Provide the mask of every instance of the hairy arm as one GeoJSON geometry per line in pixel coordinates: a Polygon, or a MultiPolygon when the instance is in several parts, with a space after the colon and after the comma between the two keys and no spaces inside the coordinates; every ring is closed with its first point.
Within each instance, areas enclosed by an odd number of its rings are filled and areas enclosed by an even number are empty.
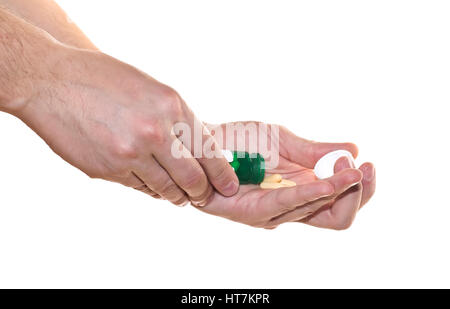
{"type": "Polygon", "coordinates": [[[97,48],[77,26],[58,5],[55,1],[51,0],[0,0],[0,6],[17,16],[41,29],[45,30],[60,42],[77,48],[97,50],[97,48]]]}
{"type": "Polygon", "coordinates": [[[61,44],[46,32],[28,23],[5,9],[0,7],[0,110],[15,114],[17,113],[19,109],[23,109],[34,95],[38,94],[48,81],[51,80],[52,74],[48,68],[54,68],[57,61],[61,44]]]}
{"type": "Polygon", "coordinates": [[[91,177],[114,181],[142,191],[154,197],[162,197],[177,205],[182,205],[189,201],[203,207],[213,192],[213,186],[225,195],[234,195],[238,188],[238,180],[232,168],[224,158],[193,158],[191,148],[183,148],[185,156],[180,160],[171,155],[172,145],[178,139],[172,132],[173,124],[180,122],[187,123],[190,127],[203,126],[182,99],[174,90],[142,72],[101,52],[87,48],[78,48],[54,38],[50,33],[15,15],[8,9],[0,8],[0,110],[17,116],[46,141],[53,150],[68,162],[81,170],[91,177]]]}

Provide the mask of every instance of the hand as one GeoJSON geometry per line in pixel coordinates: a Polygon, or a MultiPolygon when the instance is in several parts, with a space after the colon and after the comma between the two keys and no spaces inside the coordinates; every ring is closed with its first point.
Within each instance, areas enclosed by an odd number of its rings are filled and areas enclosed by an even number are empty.
{"type": "MultiPolygon", "coordinates": [[[[203,206],[213,191],[212,185],[222,194],[228,196],[235,194],[238,189],[238,180],[233,170],[224,158],[202,159],[194,159],[189,148],[183,148],[184,157],[176,160],[171,154],[172,144],[178,140],[172,131],[173,123],[184,122],[193,127],[197,125],[203,127],[185,103],[175,91],[134,68],[99,52],[75,49],[65,46],[58,45],[55,49],[48,52],[57,57],[54,67],[51,67],[49,77],[36,81],[33,93],[20,108],[15,109],[15,114],[39,134],[58,155],[90,176],[116,182],[142,191],[154,197],[166,199],[177,205],[185,205],[189,200],[198,206],[203,206]]],[[[209,141],[207,132],[203,138],[209,141]]]]}
{"type": "MultiPolygon", "coordinates": [[[[356,145],[349,143],[317,143],[300,138],[280,126],[279,139],[279,149],[277,141],[271,139],[268,130],[261,133],[266,134],[272,147],[277,147],[280,157],[278,167],[265,173],[269,175],[277,173],[297,183],[297,187],[285,188],[274,190],[264,190],[255,185],[242,185],[236,195],[232,197],[225,197],[215,193],[207,205],[201,209],[202,211],[256,227],[274,228],[283,223],[290,222],[300,222],[319,227],[339,230],[348,228],[352,223],[358,210],[371,198],[375,190],[375,173],[374,166],[370,163],[365,163],[358,169],[353,168],[347,158],[342,158],[336,163],[335,170],[336,174],[327,180],[318,180],[313,171],[315,163],[324,155],[332,151],[342,149],[350,151],[356,157],[358,151],[356,145]]],[[[226,137],[216,140],[223,148],[226,143],[226,137]]],[[[257,140],[259,136],[248,136],[248,140],[257,140]]],[[[218,127],[210,126],[211,133],[218,127]]],[[[239,135],[238,139],[244,139],[246,135],[239,135]]],[[[225,130],[226,125],[221,125],[219,129],[225,130]]],[[[236,150],[248,150],[248,142],[245,148],[236,150]]]]}

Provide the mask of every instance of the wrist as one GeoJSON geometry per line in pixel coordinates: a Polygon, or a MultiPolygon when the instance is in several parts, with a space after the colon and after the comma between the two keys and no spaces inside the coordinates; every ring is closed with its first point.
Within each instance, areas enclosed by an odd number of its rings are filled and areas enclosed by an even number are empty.
{"type": "Polygon", "coordinates": [[[96,96],[96,90],[102,86],[97,73],[103,70],[98,68],[98,64],[105,56],[100,52],[74,48],[66,45],[59,44],[55,47],[52,47],[52,56],[48,58],[39,77],[32,79],[33,85],[32,89],[23,101],[16,101],[12,114],[20,119],[40,135],[48,135],[45,131],[55,123],[60,122],[68,123],[77,122],[77,119],[84,110],[90,101],[88,98],[92,95],[96,96]]]}
{"type": "Polygon", "coordinates": [[[5,90],[2,88],[3,98],[0,102],[0,109],[16,116],[20,116],[26,109],[40,98],[48,95],[54,82],[58,77],[58,67],[65,57],[65,47],[56,42],[41,46],[43,49],[35,50],[30,50],[29,55],[23,55],[21,66],[16,71],[9,75],[5,90]]]}

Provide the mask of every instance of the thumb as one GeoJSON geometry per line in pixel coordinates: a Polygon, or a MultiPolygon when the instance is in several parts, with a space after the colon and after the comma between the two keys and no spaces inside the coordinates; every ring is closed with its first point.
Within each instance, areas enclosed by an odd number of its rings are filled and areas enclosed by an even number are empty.
{"type": "Polygon", "coordinates": [[[328,153],[337,150],[347,150],[356,158],[358,154],[358,149],[356,145],[352,143],[323,143],[307,140],[299,137],[285,128],[280,126],[280,154],[290,160],[307,168],[314,168],[314,167],[318,160],[328,153]]]}

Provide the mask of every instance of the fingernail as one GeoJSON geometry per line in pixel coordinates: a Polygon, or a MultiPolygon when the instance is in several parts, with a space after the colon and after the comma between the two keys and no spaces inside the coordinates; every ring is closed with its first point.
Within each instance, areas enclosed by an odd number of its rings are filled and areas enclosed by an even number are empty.
{"type": "Polygon", "coordinates": [[[348,157],[346,157],[348,164],[348,165],[350,168],[354,168],[356,167],[353,159],[348,157]]]}
{"type": "Polygon", "coordinates": [[[339,158],[336,162],[334,168],[334,172],[336,173],[345,169],[352,168],[354,168],[354,164],[350,158],[346,156],[339,158]]]}
{"type": "Polygon", "coordinates": [[[371,168],[366,170],[366,174],[365,176],[367,181],[372,181],[374,179],[376,171],[375,172],[375,168],[373,165],[371,168]]]}
{"type": "Polygon", "coordinates": [[[177,202],[172,203],[178,207],[185,207],[189,202],[189,200],[183,199],[177,202]]]}
{"type": "Polygon", "coordinates": [[[196,207],[200,207],[201,208],[206,206],[208,202],[208,200],[202,200],[200,201],[191,201],[191,204],[196,207]]]}
{"type": "Polygon", "coordinates": [[[181,208],[182,208],[189,204],[189,201],[186,201],[182,203],[178,205],[177,206],[181,208]]]}
{"type": "Polygon", "coordinates": [[[226,185],[223,192],[227,195],[234,195],[237,191],[239,187],[239,184],[237,182],[233,181],[226,185]]]}
{"type": "Polygon", "coordinates": [[[341,157],[336,163],[335,168],[335,172],[337,167],[337,169],[344,169],[351,168],[351,163],[349,158],[347,157],[341,157]]]}
{"type": "Polygon", "coordinates": [[[197,207],[202,207],[199,202],[195,202],[191,201],[192,206],[197,207]]]}

